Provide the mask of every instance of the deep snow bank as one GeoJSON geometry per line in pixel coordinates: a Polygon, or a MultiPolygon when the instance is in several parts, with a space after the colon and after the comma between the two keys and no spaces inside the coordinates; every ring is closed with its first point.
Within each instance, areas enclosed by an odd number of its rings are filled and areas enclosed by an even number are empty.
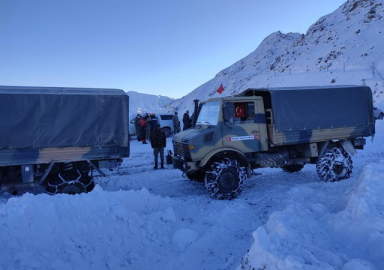
{"type": "Polygon", "coordinates": [[[92,193],[71,196],[65,195],[59,195],[51,196],[43,194],[39,195],[26,194],[22,197],[12,198],[0,208],[0,237],[1,241],[0,250],[0,270],[19,269],[127,269],[134,264],[136,269],[149,269],[148,265],[139,265],[144,261],[137,258],[151,257],[154,262],[157,254],[152,254],[152,249],[159,250],[164,245],[172,241],[172,234],[168,235],[170,225],[175,221],[175,213],[169,205],[171,200],[150,194],[148,190],[105,192],[98,185],[92,193]]]}
{"type": "MultiPolygon", "coordinates": [[[[307,186],[302,186],[292,189],[291,204],[283,211],[273,213],[265,226],[260,226],[253,234],[255,242],[249,252],[243,259],[239,269],[384,269],[384,202],[382,198],[384,191],[384,182],[382,178],[384,174],[384,159],[377,164],[371,164],[366,166],[352,190],[347,190],[339,197],[339,201],[329,202],[322,204],[317,195],[317,190],[307,186]]],[[[330,183],[331,186],[339,183],[330,183]]]]}

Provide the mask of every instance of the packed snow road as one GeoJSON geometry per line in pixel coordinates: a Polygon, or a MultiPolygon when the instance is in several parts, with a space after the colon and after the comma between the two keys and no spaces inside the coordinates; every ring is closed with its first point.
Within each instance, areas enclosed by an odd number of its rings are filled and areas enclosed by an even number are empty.
{"type": "MultiPolygon", "coordinates": [[[[384,264],[374,253],[358,252],[368,248],[370,243],[376,248],[383,251],[384,243],[381,231],[384,223],[381,202],[372,212],[376,221],[359,227],[376,235],[374,242],[358,238],[352,248],[344,243],[349,235],[342,239],[332,236],[334,231],[322,229],[319,224],[340,223],[336,217],[348,207],[356,196],[358,183],[361,191],[361,181],[369,182],[375,170],[382,177],[384,170],[377,169],[384,163],[384,138],[379,134],[373,144],[369,141],[366,149],[353,157],[354,169],[350,179],[334,183],[324,183],[319,180],[314,165],[306,165],[301,172],[289,174],[279,169],[260,169],[246,183],[246,187],[239,197],[231,201],[221,201],[210,198],[203,184],[183,178],[181,172],[168,165],[162,170],[154,170],[151,145],[145,145],[133,140],[131,144],[131,156],[125,160],[119,170],[105,171],[107,178],[95,175],[96,189],[88,194],[66,195],[26,194],[14,197],[3,193],[0,198],[0,269],[188,269],[248,269],[265,267],[269,269],[340,269],[351,266],[364,267],[368,269],[380,269],[384,264]],[[294,238],[283,238],[292,234],[294,238]],[[308,246],[317,248],[312,251],[308,246]]],[[[379,182],[373,182],[378,187],[376,192],[381,192],[379,182]]],[[[166,145],[172,145],[169,137],[166,145]]]]}

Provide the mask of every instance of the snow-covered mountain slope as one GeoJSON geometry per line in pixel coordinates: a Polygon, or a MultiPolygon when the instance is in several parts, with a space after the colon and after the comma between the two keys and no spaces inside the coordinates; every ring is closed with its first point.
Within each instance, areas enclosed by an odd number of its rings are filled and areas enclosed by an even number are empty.
{"type": "Polygon", "coordinates": [[[132,118],[138,114],[154,112],[158,111],[173,100],[173,99],[168,97],[157,95],[152,95],[144,94],[133,91],[126,92],[130,98],[129,101],[129,112],[130,118],[132,118]]]}
{"type": "Polygon", "coordinates": [[[384,0],[349,0],[331,14],[322,17],[309,28],[306,34],[292,33],[284,34],[280,32],[273,33],[264,39],[254,52],[225,69],[221,71],[211,80],[202,85],[183,98],[175,100],[165,107],[164,111],[171,111],[176,110],[182,113],[186,110],[192,111],[194,99],[204,100],[220,96],[216,91],[221,83],[225,87],[222,96],[235,94],[251,87],[303,86],[312,85],[358,85],[365,84],[371,87],[376,103],[384,103],[384,0]]]}

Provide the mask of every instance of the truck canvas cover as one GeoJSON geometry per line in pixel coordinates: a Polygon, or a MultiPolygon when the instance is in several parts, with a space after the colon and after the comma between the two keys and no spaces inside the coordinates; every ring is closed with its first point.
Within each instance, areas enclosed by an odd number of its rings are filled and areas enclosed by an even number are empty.
{"type": "Polygon", "coordinates": [[[113,89],[33,87],[0,86],[0,149],[49,148],[80,147],[102,147],[107,146],[128,147],[128,118],[129,98],[123,90],[113,89]]]}
{"type": "Polygon", "coordinates": [[[366,86],[336,86],[332,87],[297,87],[258,89],[248,89],[237,96],[263,96],[266,109],[272,109],[273,117],[273,122],[275,126],[275,131],[284,133],[306,131],[352,127],[356,128],[356,136],[371,136],[375,133],[374,126],[372,95],[370,88],[366,86]]]}

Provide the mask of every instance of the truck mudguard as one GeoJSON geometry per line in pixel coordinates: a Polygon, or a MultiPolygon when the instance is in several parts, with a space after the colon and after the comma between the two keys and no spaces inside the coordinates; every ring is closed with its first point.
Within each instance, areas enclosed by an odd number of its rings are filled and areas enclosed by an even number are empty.
{"type": "Polygon", "coordinates": [[[199,164],[199,167],[202,167],[206,165],[211,159],[213,157],[218,154],[226,152],[231,152],[236,153],[237,156],[240,157],[241,161],[247,166],[249,165],[249,162],[242,152],[239,151],[239,150],[231,148],[217,148],[208,153],[207,154],[201,161],[199,164]]]}

